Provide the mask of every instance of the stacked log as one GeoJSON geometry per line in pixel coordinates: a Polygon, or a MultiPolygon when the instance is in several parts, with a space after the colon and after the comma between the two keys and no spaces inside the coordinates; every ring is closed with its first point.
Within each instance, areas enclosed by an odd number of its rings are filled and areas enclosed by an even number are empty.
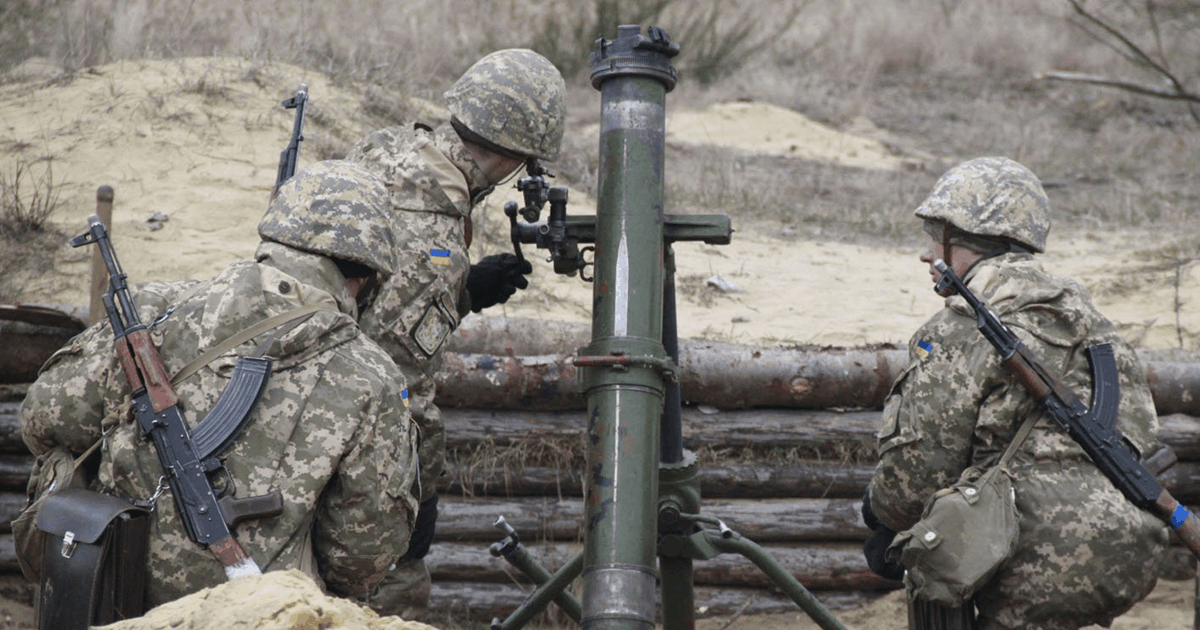
{"type": "MultiPolygon", "coordinates": [[[[899,586],[868,572],[860,546],[868,532],[859,519],[861,496],[874,468],[878,411],[892,383],[907,364],[906,350],[894,347],[771,349],[681,340],[680,370],[685,448],[699,452],[703,510],[761,545],[832,609],[855,604],[899,586]]],[[[506,611],[497,601],[519,601],[529,588],[502,560],[483,557],[485,543],[498,541],[504,534],[482,526],[503,515],[552,571],[579,550],[585,401],[575,388],[576,372],[569,355],[588,341],[585,327],[517,320],[473,319],[455,334],[438,382],[451,459],[444,494],[452,498],[439,521],[438,541],[429,558],[438,604],[486,617],[506,611]]],[[[1180,501],[1200,504],[1200,405],[1190,392],[1200,391],[1200,356],[1140,350],[1163,426],[1160,435],[1182,460],[1160,479],[1180,501]]],[[[795,605],[779,596],[758,570],[742,559],[721,557],[695,565],[698,607],[710,614],[757,612],[795,610],[795,605]]],[[[1175,570],[1181,580],[1187,568],[1175,570]]]]}
{"type": "MultiPolygon", "coordinates": [[[[874,467],[878,411],[891,383],[906,365],[906,351],[896,347],[776,349],[682,340],[680,363],[684,447],[699,454],[704,515],[714,517],[762,546],[831,609],[856,605],[900,586],[870,573],[860,553],[867,532],[859,516],[861,497],[874,467]]],[[[484,620],[509,615],[532,588],[526,579],[487,549],[505,535],[492,524],[503,515],[531,551],[552,572],[582,549],[584,398],[576,389],[571,352],[588,341],[584,327],[531,321],[470,318],[453,339],[440,374],[438,400],[446,426],[449,458],[436,539],[427,560],[434,582],[431,608],[445,614],[484,620]]],[[[1200,356],[1141,351],[1160,415],[1162,440],[1176,450],[1181,462],[1162,477],[1165,487],[1184,503],[1200,504],[1200,402],[1191,394],[1200,390],[1200,356]]],[[[739,557],[722,556],[695,564],[698,609],[710,615],[797,610],[749,562],[739,557]]],[[[24,489],[32,461],[19,438],[17,414],[22,387],[17,384],[0,407],[0,571],[18,573],[8,523],[24,505],[24,489]]],[[[4,353],[0,352],[0,383],[21,382],[5,375],[4,353]]]]}

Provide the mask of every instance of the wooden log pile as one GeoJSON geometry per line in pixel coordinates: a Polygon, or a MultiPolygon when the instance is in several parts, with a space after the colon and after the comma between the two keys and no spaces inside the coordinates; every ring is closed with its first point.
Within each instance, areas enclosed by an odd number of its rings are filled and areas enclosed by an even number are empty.
{"type": "MultiPolygon", "coordinates": [[[[903,350],[888,346],[848,349],[769,349],[683,340],[680,363],[685,448],[698,453],[704,513],[758,543],[832,609],[854,606],[901,586],[870,573],[861,555],[861,544],[868,533],[859,516],[861,497],[874,466],[878,411],[891,383],[907,363],[903,350]]],[[[570,353],[587,342],[585,328],[528,321],[471,318],[453,339],[439,382],[438,400],[446,426],[449,460],[435,542],[426,561],[433,577],[432,609],[445,614],[484,620],[509,615],[532,588],[524,576],[487,550],[505,535],[493,525],[503,515],[535,557],[553,572],[582,550],[584,397],[576,391],[570,353]]],[[[1142,352],[1160,415],[1162,440],[1175,449],[1181,462],[1162,477],[1165,486],[1182,502],[1200,504],[1200,400],[1200,356],[1142,352]]],[[[711,615],[798,610],[749,561],[732,555],[696,563],[695,578],[698,610],[711,615]]],[[[20,440],[17,413],[23,385],[6,386],[7,401],[0,402],[0,572],[18,573],[9,524],[24,505],[24,488],[33,460],[20,440]]],[[[0,384],[6,382],[0,352],[0,384]]]]}

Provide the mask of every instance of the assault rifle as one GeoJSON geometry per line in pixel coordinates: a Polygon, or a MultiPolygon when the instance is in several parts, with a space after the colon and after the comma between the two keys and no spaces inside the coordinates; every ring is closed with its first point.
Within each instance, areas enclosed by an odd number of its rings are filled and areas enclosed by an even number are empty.
{"type": "Polygon", "coordinates": [[[296,173],[300,142],[303,140],[303,124],[308,96],[308,89],[306,84],[301,84],[294,96],[281,102],[283,109],[296,109],[291,137],[287,146],[281,153],[278,168],[277,179],[272,189],[271,198],[275,197],[280,187],[296,173]]]}
{"type": "Polygon", "coordinates": [[[1000,354],[1002,363],[1034,397],[1045,411],[1080,445],[1095,464],[1129,501],[1167,522],[1193,554],[1200,558],[1200,521],[1168,493],[1139,460],[1134,447],[1115,426],[1119,401],[1119,386],[1112,344],[1097,344],[1087,349],[1093,376],[1092,410],[1087,409],[1077,395],[1063,382],[1049,373],[1028,348],[968,289],[955,272],[939,259],[934,262],[934,267],[941,275],[934,289],[941,295],[949,295],[951,290],[962,297],[975,313],[979,330],[1000,354]]]}
{"type": "Polygon", "coordinates": [[[95,214],[89,217],[89,231],[70,240],[72,247],[96,244],[108,270],[109,286],[102,299],[114,336],[119,363],[132,392],[132,410],[144,435],[152,439],[166,481],[169,485],[175,506],[190,540],[209,549],[222,564],[229,579],[262,573],[260,569],[235,538],[230,529],[238,520],[278,515],[283,507],[278,492],[239,500],[226,496],[218,501],[208,474],[224,468],[214,455],[225,447],[242,425],[261,394],[269,371],[269,363],[249,369],[240,360],[233,378],[212,412],[192,432],[184,420],[173,385],[148,329],[141,321],[105,226],[95,214]]]}

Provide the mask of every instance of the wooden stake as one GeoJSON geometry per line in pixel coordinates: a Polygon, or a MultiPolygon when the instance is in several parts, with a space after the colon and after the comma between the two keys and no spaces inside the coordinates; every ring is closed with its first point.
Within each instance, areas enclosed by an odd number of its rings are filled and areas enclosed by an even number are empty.
{"type": "MultiPolygon", "coordinates": [[[[104,261],[99,252],[98,248],[93,248],[90,284],[90,298],[89,325],[94,324],[105,317],[105,310],[101,299],[107,289],[108,275],[104,261]]],[[[112,187],[107,185],[103,185],[97,188],[96,198],[97,202],[96,213],[106,228],[111,232],[114,193],[112,187]]]]}

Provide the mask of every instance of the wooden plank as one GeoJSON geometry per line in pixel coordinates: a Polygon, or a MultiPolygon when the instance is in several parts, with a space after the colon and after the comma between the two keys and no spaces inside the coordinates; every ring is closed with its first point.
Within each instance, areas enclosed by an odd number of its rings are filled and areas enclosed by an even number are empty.
{"type": "MultiPolygon", "coordinates": [[[[801,448],[836,460],[848,453],[874,452],[879,416],[876,412],[846,412],[810,410],[767,409],[708,413],[696,407],[684,407],[682,415],[682,428],[685,447],[693,450],[703,446],[718,448],[754,447],[801,448]]],[[[446,428],[448,448],[469,447],[475,443],[486,441],[499,445],[508,445],[531,440],[582,441],[586,425],[584,411],[500,411],[473,409],[442,409],[442,415],[446,428]]]]}

